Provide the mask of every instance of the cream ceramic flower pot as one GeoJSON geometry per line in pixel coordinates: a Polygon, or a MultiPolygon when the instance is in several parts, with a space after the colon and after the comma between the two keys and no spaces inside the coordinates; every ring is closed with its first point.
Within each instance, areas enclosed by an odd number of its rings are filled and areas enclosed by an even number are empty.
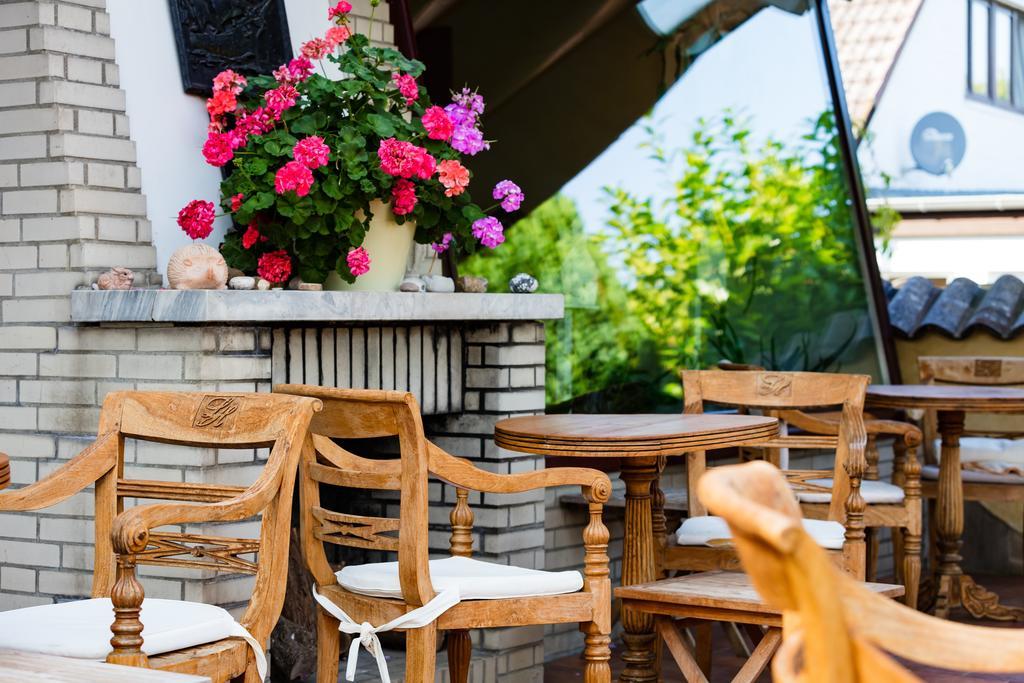
{"type": "Polygon", "coordinates": [[[333,271],[329,274],[324,284],[325,290],[344,291],[397,291],[406,272],[414,241],[415,223],[407,221],[402,225],[398,224],[389,206],[378,200],[371,203],[372,218],[362,246],[368,253],[370,260],[370,268],[368,272],[358,277],[353,284],[349,284],[333,271]]]}

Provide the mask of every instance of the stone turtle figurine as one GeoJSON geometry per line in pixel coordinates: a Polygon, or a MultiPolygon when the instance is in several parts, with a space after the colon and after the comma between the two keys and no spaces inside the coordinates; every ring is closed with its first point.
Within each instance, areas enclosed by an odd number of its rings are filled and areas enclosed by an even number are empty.
{"type": "Polygon", "coordinates": [[[535,292],[539,285],[537,279],[526,273],[520,273],[509,279],[509,290],[513,293],[526,294],[535,292]]]}
{"type": "Polygon", "coordinates": [[[110,270],[99,275],[97,282],[97,288],[101,290],[128,290],[132,288],[134,281],[135,275],[133,271],[127,268],[121,267],[115,267],[110,270]]]}
{"type": "Polygon", "coordinates": [[[180,248],[171,255],[167,267],[167,276],[170,287],[177,290],[196,289],[225,289],[228,277],[228,268],[224,259],[220,252],[207,244],[193,243],[180,248]]]}

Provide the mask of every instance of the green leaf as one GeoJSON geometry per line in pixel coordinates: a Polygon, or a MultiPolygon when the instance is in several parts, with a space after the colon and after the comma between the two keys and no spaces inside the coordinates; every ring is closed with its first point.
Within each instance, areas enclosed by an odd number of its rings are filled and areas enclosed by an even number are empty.
{"type": "Polygon", "coordinates": [[[366,116],[367,120],[375,133],[382,138],[389,138],[395,136],[395,127],[388,116],[374,113],[366,116]]]}

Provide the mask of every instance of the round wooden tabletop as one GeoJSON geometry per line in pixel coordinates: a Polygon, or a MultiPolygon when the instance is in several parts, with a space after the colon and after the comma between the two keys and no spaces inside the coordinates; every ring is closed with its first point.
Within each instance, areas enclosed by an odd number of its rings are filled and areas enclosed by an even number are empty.
{"type": "Polygon", "coordinates": [[[8,456],[0,453],[0,489],[4,488],[10,484],[10,468],[8,456]]]}
{"type": "Polygon", "coordinates": [[[673,414],[597,415],[593,414],[564,414],[518,417],[499,421],[495,427],[495,443],[505,449],[541,455],[596,457],[646,457],[677,455],[697,450],[709,450],[768,440],[778,435],[778,422],[776,418],[728,414],[679,415],[673,414]]]}
{"type": "Polygon", "coordinates": [[[866,400],[867,406],[895,409],[904,409],[917,408],[953,411],[1006,412],[1024,412],[1024,389],[1005,387],[948,384],[940,385],[921,385],[869,385],[866,400]]]}

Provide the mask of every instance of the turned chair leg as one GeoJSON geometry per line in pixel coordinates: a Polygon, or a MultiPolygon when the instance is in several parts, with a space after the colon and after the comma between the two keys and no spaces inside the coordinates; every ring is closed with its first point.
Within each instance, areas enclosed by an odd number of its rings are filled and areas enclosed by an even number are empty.
{"type": "Polygon", "coordinates": [[[591,622],[582,625],[581,629],[585,634],[585,644],[584,657],[585,661],[584,678],[584,683],[611,683],[611,669],[610,664],[611,654],[610,645],[611,639],[609,634],[596,623],[591,622]]]}
{"type": "Polygon", "coordinates": [[[435,679],[437,640],[437,626],[435,621],[425,626],[406,631],[406,666],[405,683],[432,683],[435,679]]]}
{"type": "Polygon", "coordinates": [[[318,606],[317,611],[317,683],[337,683],[339,666],[340,650],[340,640],[339,621],[318,606]]]}
{"type": "Polygon", "coordinates": [[[455,630],[447,632],[447,648],[450,683],[468,683],[470,665],[472,649],[472,642],[469,630],[455,630]]]}
{"type": "Polygon", "coordinates": [[[902,530],[903,544],[902,573],[905,590],[905,597],[904,601],[907,606],[917,609],[921,572],[921,534],[919,528],[916,534],[907,528],[902,530]]]}

